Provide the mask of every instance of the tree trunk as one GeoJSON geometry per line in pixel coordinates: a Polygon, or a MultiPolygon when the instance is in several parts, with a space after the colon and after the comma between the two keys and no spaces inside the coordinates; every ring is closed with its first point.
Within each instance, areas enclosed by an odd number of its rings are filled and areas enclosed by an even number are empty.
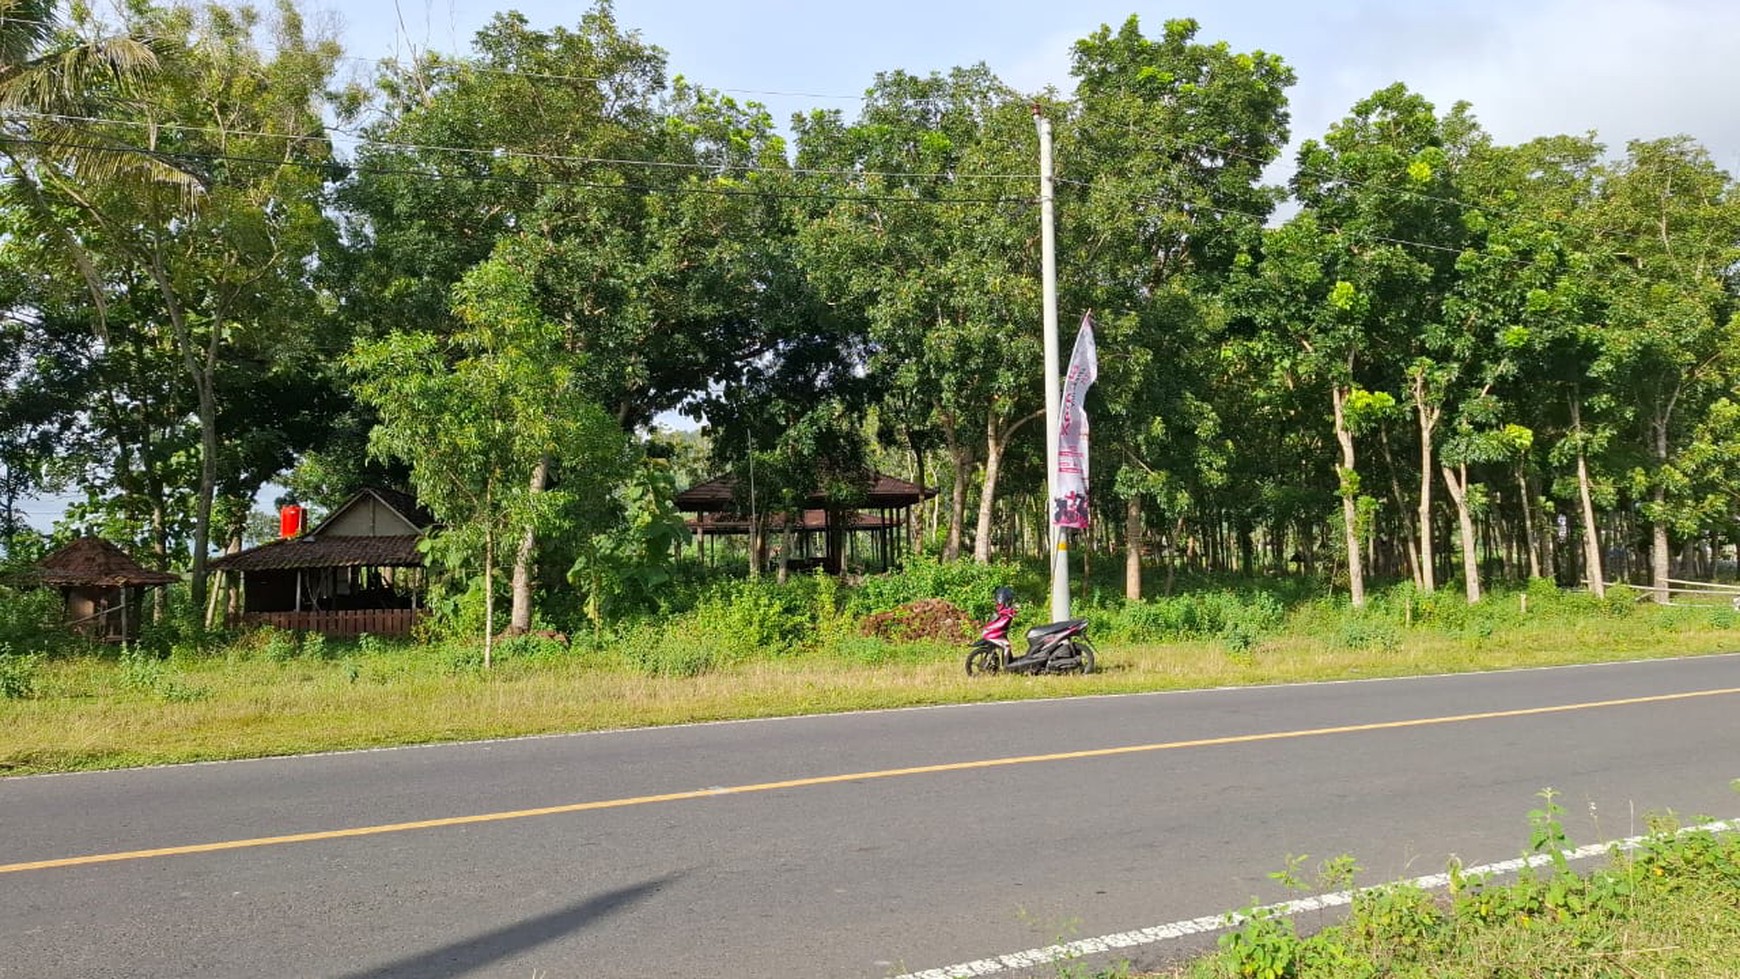
{"type": "Polygon", "coordinates": [[[1529,491],[1526,473],[1519,465],[1517,473],[1517,481],[1522,512],[1524,545],[1527,557],[1529,580],[1542,577],[1542,561],[1534,521],[1532,496],[1529,491]]]}
{"type": "Polygon", "coordinates": [[[1380,428],[1381,444],[1389,471],[1392,493],[1397,509],[1397,520],[1404,543],[1405,555],[1414,585],[1422,590],[1427,590],[1425,583],[1429,579],[1423,576],[1421,554],[1415,526],[1405,518],[1406,500],[1400,488],[1398,471],[1387,435],[1387,426],[1380,428]]]}
{"type": "Polygon", "coordinates": [[[1652,422],[1653,446],[1658,475],[1652,495],[1656,515],[1652,522],[1652,584],[1654,591],[1653,599],[1657,604],[1666,605],[1669,601],[1669,579],[1671,575],[1666,503],[1666,487],[1661,484],[1659,474],[1665,467],[1668,460],[1668,419],[1662,416],[1652,422]]]}
{"type": "Polygon", "coordinates": [[[1142,507],[1140,497],[1133,493],[1126,499],[1126,600],[1134,602],[1142,599],[1141,556],[1143,529],[1142,507]]]}
{"type": "Polygon", "coordinates": [[[967,453],[955,455],[955,469],[951,493],[947,532],[943,552],[943,561],[957,561],[961,555],[967,483],[970,477],[971,455],[967,453]]]}
{"type": "Polygon", "coordinates": [[[1440,468],[1452,499],[1458,518],[1466,597],[1469,604],[1476,604],[1481,598],[1481,585],[1479,571],[1479,553],[1472,519],[1467,502],[1467,473],[1465,464],[1455,467],[1445,464],[1440,468]]]}
{"type": "MultiPolygon", "coordinates": [[[[528,526],[524,531],[516,556],[512,579],[512,598],[508,631],[509,635],[519,635],[529,632],[531,627],[537,544],[535,528],[528,526]]],[[[529,493],[534,501],[546,489],[551,459],[547,456],[541,456],[534,467],[528,485],[529,493]]]]}
{"type": "Polygon", "coordinates": [[[944,561],[954,561],[959,559],[962,545],[966,494],[973,463],[972,447],[960,439],[952,418],[945,417],[942,423],[953,470],[948,527],[942,556],[944,561]]]}
{"type": "MultiPolygon", "coordinates": [[[[787,512],[784,516],[780,539],[780,546],[776,574],[776,582],[781,585],[787,584],[789,576],[789,562],[793,539],[791,528],[794,514],[787,512]]],[[[832,546],[831,536],[828,545],[832,546]]]]}
{"type": "Polygon", "coordinates": [[[1009,442],[1024,425],[1042,415],[1042,411],[1029,414],[1004,427],[998,423],[995,411],[989,414],[986,426],[986,463],[975,540],[974,558],[978,564],[989,564],[995,496],[1001,462],[1009,442]]]}
{"type": "Polygon", "coordinates": [[[485,670],[491,669],[493,649],[495,598],[493,592],[493,573],[495,534],[493,527],[485,530],[485,560],[484,573],[485,595],[485,626],[483,663],[485,670]]]}
{"type": "MultiPolygon", "coordinates": [[[[916,482],[921,492],[926,488],[926,465],[925,452],[918,439],[909,433],[909,442],[914,453],[916,482]]],[[[911,519],[909,514],[908,526],[910,534],[910,551],[915,554],[920,550],[923,540],[922,508],[916,519],[911,519]]]]}
{"type": "Polygon", "coordinates": [[[1601,547],[1592,499],[1591,485],[1583,442],[1581,438],[1580,413],[1580,402],[1574,394],[1569,404],[1574,437],[1578,439],[1576,453],[1578,486],[1584,527],[1585,573],[1590,590],[1597,598],[1605,598],[1605,588],[1602,565],[1601,547]]]}
{"type": "Polygon", "coordinates": [[[1004,442],[998,435],[994,420],[987,423],[986,451],[983,480],[977,518],[973,557],[976,564],[985,565],[990,562],[992,543],[992,531],[995,495],[1001,460],[1004,452],[1004,442]]]}
{"type": "MultiPolygon", "coordinates": [[[[1652,582],[1653,592],[1652,601],[1665,606],[1670,601],[1669,580],[1672,576],[1669,534],[1665,518],[1658,518],[1652,522],[1652,582]]],[[[1652,500],[1659,514],[1665,513],[1666,493],[1665,487],[1659,485],[1652,490],[1652,500]]]]}
{"type": "Polygon", "coordinates": [[[1356,494],[1351,484],[1357,474],[1353,436],[1346,419],[1344,407],[1348,391],[1337,384],[1331,389],[1335,433],[1341,452],[1341,464],[1337,469],[1344,519],[1351,606],[1361,609],[1365,603],[1362,560],[1360,550],[1356,494]]]}
{"type": "Polygon", "coordinates": [[[1423,374],[1417,373],[1414,379],[1413,391],[1421,442],[1421,483],[1418,519],[1420,538],[1420,563],[1421,575],[1418,585],[1424,593],[1435,591],[1435,562],[1432,517],[1433,432],[1443,409],[1427,404],[1426,382],[1423,374]]]}

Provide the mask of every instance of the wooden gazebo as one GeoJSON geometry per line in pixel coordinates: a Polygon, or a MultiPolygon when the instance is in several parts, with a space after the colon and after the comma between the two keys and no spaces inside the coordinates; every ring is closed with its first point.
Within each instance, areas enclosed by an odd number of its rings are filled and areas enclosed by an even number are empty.
{"type": "MultiPolygon", "coordinates": [[[[908,546],[912,507],[935,496],[937,491],[881,473],[870,473],[861,492],[855,493],[851,507],[841,505],[820,490],[805,498],[800,517],[790,529],[795,554],[788,555],[788,567],[822,569],[838,575],[846,566],[848,557],[861,554],[866,561],[887,569],[898,567],[908,546]]],[[[705,556],[711,543],[723,537],[750,537],[752,549],[758,545],[754,535],[756,518],[741,511],[734,477],[721,476],[698,484],[676,496],[676,509],[694,517],[687,522],[698,548],[705,556]]],[[[782,537],[787,529],[783,513],[757,514],[764,534],[782,537]]]]}
{"type": "Polygon", "coordinates": [[[119,642],[137,638],[142,618],[144,589],[179,582],[178,575],[145,569],[114,544],[86,535],[44,557],[36,566],[35,580],[42,585],[59,589],[65,600],[65,623],[78,633],[102,642],[119,642]]]}
{"type": "Polygon", "coordinates": [[[298,533],[293,526],[286,527],[287,536],[211,561],[213,571],[240,577],[243,597],[240,614],[231,618],[230,625],[266,625],[289,630],[318,632],[329,636],[409,635],[426,615],[424,558],[418,543],[435,522],[431,514],[408,494],[382,488],[370,488],[357,492],[312,529],[298,533]]]}

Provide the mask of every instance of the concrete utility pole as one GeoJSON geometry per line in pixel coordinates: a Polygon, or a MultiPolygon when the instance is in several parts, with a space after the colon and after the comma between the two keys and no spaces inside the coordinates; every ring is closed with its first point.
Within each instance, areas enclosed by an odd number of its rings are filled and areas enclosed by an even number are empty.
{"type": "Polygon", "coordinates": [[[1051,123],[1037,103],[1033,110],[1038,129],[1040,156],[1040,193],[1042,232],[1042,272],[1045,417],[1047,454],[1046,490],[1051,562],[1051,622],[1069,619],[1070,598],[1067,530],[1056,525],[1050,509],[1055,505],[1060,443],[1059,423],[1061,412],[1060,367],[1057,315],[1056,245],[1054,223],[1054,185],[1051,123]]]}

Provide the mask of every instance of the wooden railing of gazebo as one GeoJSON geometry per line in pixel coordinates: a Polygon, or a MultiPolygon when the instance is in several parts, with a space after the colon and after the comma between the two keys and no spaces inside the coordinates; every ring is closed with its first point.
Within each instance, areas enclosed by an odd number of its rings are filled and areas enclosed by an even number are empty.
{"type": "Polygon", "coordinates": [[[246,627],[267,625],[283,630],[316,632],[335,637],[351,637],[365,634],[384,636],[408,636],[428,613],[426,609],[366,609],[362,610],[258,612],[243,613],[237,623],[246,627]]]}

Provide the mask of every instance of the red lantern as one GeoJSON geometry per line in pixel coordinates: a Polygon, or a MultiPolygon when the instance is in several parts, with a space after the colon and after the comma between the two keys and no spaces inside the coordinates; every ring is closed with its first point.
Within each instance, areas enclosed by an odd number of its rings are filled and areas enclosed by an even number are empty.
{"type": "Polygon", "coordinates": [[[288,539],[299,535],[303,529],[304,508],[298,504],[290,504],[281,508],[280,515],[280,529],[281,537],[288,539]]]}

